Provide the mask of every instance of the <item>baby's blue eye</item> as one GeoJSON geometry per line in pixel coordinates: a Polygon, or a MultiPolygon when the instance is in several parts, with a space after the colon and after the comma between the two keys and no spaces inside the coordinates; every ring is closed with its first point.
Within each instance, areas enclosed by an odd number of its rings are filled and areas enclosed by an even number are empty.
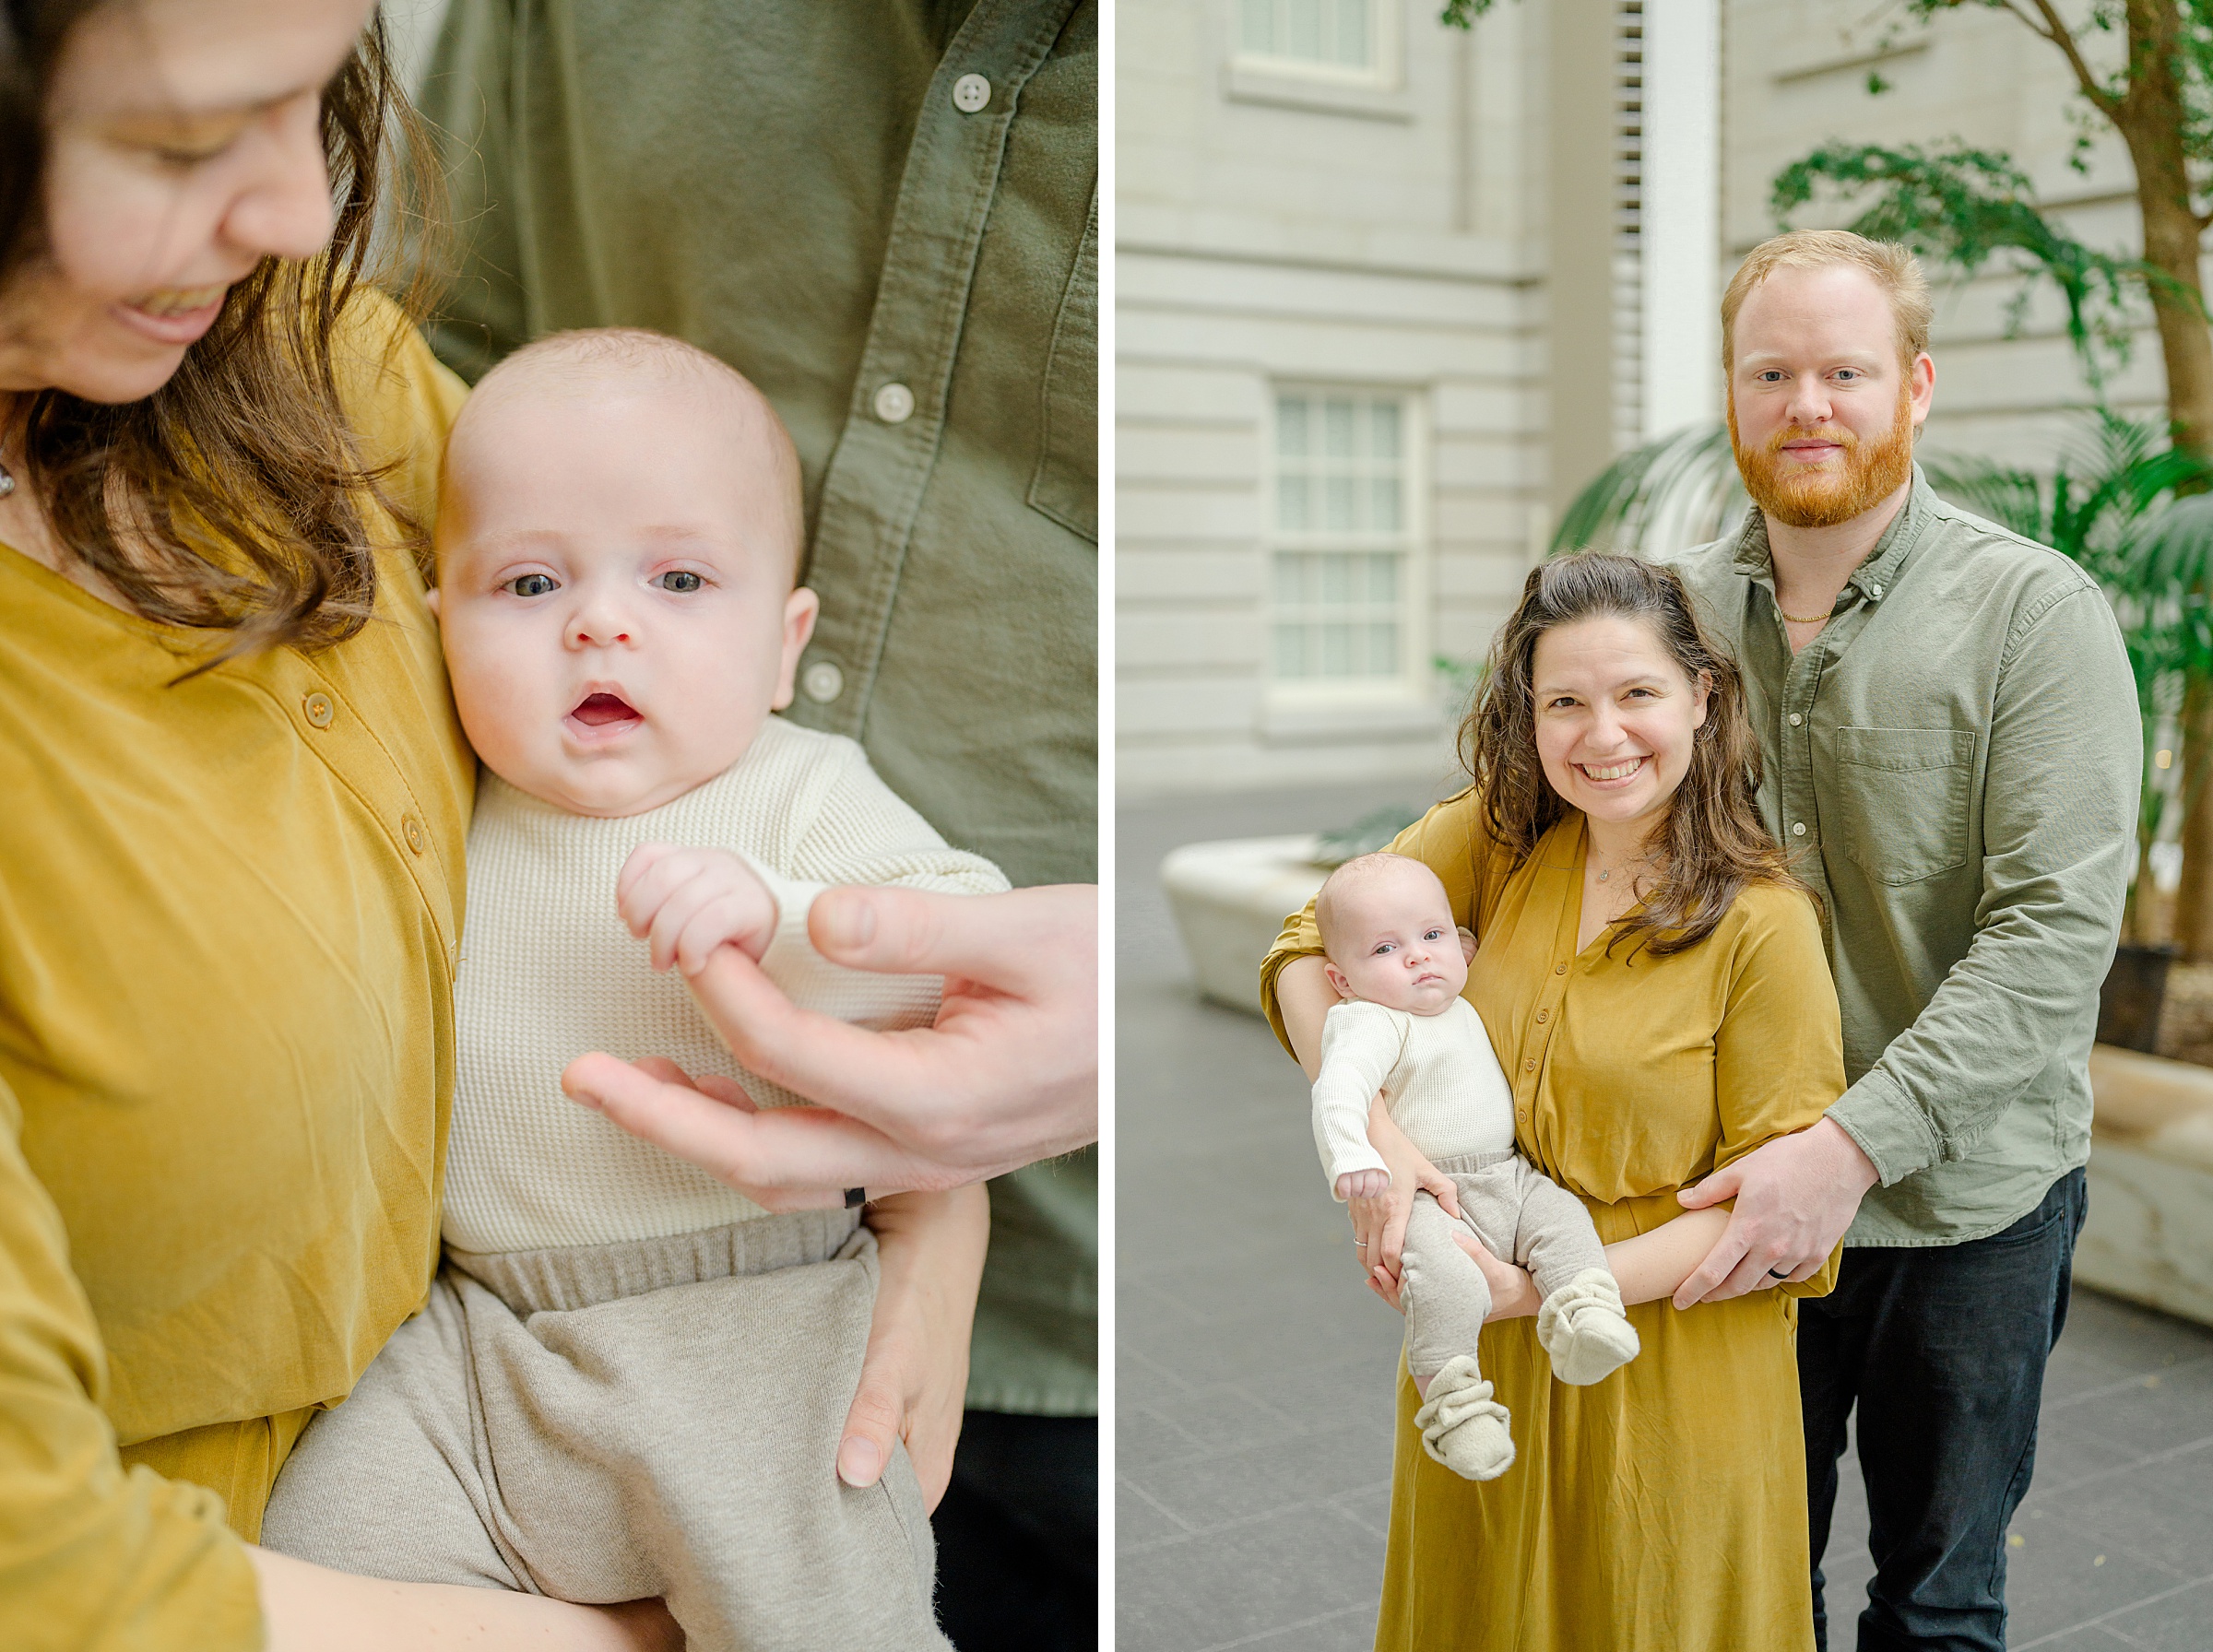
{"type": "Polygon", "coordinates": [[[542,573],[530,573],[517,577],[505,583],[503,588],[521,597],[534,597],[548,594],[559,588],[559,584],[551,576],[542,573]]]}
{"type": "Polygon", "coordinates": [[[704,585],[704,579],[697,572],[687,571],[671,571],[655,579],[652,583],[671,593],[687,594],[700,590],[704,585]]]}

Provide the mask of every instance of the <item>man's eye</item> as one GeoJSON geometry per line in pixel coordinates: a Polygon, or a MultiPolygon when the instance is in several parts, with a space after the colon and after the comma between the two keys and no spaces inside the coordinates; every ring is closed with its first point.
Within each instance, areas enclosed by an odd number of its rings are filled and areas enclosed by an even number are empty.
{"type": "Polygon", "coordinates": [[[657,578],[652,583],[663,589],[673,593],[683,594],[696,592],[704,587],[704,581],[699,573],[688,571],[671,571],[657,578]]]}
{"type": "Polygon", "coordinates": [[[534,597],[549,594],[559,588],[558,583],[549,575],[541,573],[528,573],[506,582],[503,587],[519,597],[534,597]]]}

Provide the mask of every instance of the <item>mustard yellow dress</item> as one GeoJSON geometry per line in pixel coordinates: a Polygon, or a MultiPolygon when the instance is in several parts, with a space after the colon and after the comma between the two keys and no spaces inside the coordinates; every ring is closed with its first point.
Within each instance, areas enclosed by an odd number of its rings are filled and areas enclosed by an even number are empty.
{"type": "MultiPolygon", "coordinates": [[[[1808,1281],[1678,1312],[1665,1300],[1629,1309],[1643,1351],[1613,1377],[1585,1388],[1555,1383],[1529,1317],[1498,1322],[1485,1330],[1484,1369],[1511,1413],[1518,1461],[1495,1481],[1468,1482],[1426,1457],[1411,1419],[1418,1402],[1402,1370],[1391,1527],[1377,1647],[1411,1652],[1799,1652],[1812,1643],[1803,1439],[1794,1348],[1797,1296],[1825,1294],[1834,1283],[1837,1257],[1808,1281]]],[[[1580,813],[1557,824],[1520,868],[1490,842],[1472,792],[1441,803],[1391,846],[1433,867],[1479,943],[1465,995],[1483,1018],[1513,1089],[1519,1148],[1583,1202],[1606,1244],[1650,1231],[1681,1212],[1674,1193],[1773,1137],[1813,1125],[1844,1088],[1840,1016],[1814,908],[1803,894],[1772,886],[1749,887],[1705,942],[1663,959],[1603,935],[1578,950],[1586,832],[1580,813]]],[[[1310,909],[1289,924],[1265,965],[1263,998],[1281,1035],[1272,981],[1284,962],[1319,949],[1310,909]]]]}
{"type": "MultiPolygon", "coordinates": [[[[375,620],[351,640],[314,655],[281,649],[175,681],[209,643],[119,612],[15,550],[0,545],[0,1646],[148,1652],[244,1652],[262,1644],[256,1585],[243,1551],[285,1456],[316,1407],[340,1398],[426,1292],[437,1253],[439,1176],[455,1065],[450,989],[463,908],[463,844],[475,768],[455,717],[420,580],[403,552],[383,556],[375,620]]],[[[350,313],[340,362],[349,407],[372,458],[396,462],[385,486],[419,513],[433,508],[438,451],[464,393],[385,300],[370,298],[350,313]]]]}

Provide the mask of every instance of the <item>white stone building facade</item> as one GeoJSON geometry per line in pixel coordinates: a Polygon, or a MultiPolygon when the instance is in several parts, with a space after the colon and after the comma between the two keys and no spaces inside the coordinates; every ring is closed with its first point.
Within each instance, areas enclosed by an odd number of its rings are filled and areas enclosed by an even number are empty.
{"type": "Polygon", "coordinates": [[[1470,34],[1442,27],[1426,0],[1122,0],[1118,27],[1118,764],[1123,796],[1401,777],[1426,785],[1448,773],[1458,698],[1573,488],[1644,433],[1711,412],[1710,385],[1675,363],[1712,349],[1697,326],[1645,327],[1647,304],[1701,316],[1711,310],[1717,226],[1715,7],[1707,0],[1501,5],[1470,34]],[[1657,116],[1688,123],[1703,160],[1667,174],[1670,231],[1640,242],[1636,207],[1654,135],[1639,105],[1642,33],[1662,14],[1679,14],[1690,96],[1657,116]],[[1582,249],[1567,289],[1550,277],[1556,241],[1582,249]],[[1573,363],[1572,385],[1546,374],[1563,358],[1573,363]]]}
{"type": "MultiPolygon", "coordinates": [[[[1402,778],[1412,794],[1450,775],[1452,714],[1464,683],[1437,667],[1479,658],[1568,500],[1618,451],[1720,411],[1717,294],[1738,257],[1774,229],[1768,198],[1774,173],[1825,140],[1970,144],[2010,152],[2084,241],[2124,251],[2136,236],[2131,172],[2119,144],[2100,127],[2075,169],[2070,77],[2060,55],[2006,15],[1972,9],[1920,24],[1887,0],[1504,0],[1468,34],[1439,26],[1436,0],[1120,0],[1118,28],[1118,768],[1122,796],[1402,778]]],[[[1977,282],[1941,281],[1931,447],[2047,463],[2090,400],[2048,291],[2009,321],[2016,281],[1995,267],[1977,282]]],[[[2107,394],[2124,411],[2155,412],[2162,391],[2156,341],[2148,330],[2107,394]]]]}

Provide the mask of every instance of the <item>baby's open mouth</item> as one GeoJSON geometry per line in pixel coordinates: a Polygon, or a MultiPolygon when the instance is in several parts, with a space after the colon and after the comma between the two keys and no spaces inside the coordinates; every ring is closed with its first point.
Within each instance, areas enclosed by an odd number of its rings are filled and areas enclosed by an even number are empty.
{"type": "Polygon", "coordinates": [[[571,719],[588,727],[598,728],[642,722],[642,715],[618,695],[605,692],[595,692],[586,697],[569,714],[571,719]]]}

